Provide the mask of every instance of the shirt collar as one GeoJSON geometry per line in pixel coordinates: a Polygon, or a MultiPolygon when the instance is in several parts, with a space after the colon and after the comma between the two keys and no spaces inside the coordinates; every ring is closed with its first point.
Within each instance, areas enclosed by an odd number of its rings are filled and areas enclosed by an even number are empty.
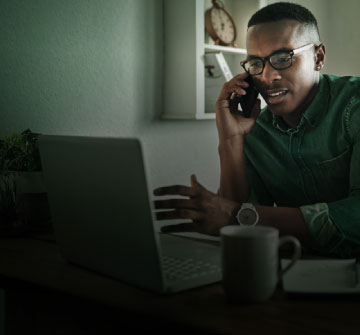
{"type": "Polygon", "coordinates": [[[326,112],[327,111],[330,97],[330,89],[329,84],[325,77],[320,74],[319,89],[314,99],[308,108],[303,114],[300,122],[297,128],[293,128],[289,127],[283,120],[281,116],[276,115],[272,114],[273,118],[273,126],[283,132],[288,133],[296,131],[303,126],[306,121],[310,126],[315,127],[321,120],[326,112]]]}

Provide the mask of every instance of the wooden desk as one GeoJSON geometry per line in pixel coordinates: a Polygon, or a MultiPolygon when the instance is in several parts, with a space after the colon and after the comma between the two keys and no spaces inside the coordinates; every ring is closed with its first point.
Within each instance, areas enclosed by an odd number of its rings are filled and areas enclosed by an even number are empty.
{"type": "Polygon", "coordinates": [[[272,299],[264,303],[251,305],[232,305],[226,302],[221,285],[215,284],[168,296],[159,296],[83,269],[67,263],[62,259],[54,242],[38,240],[31,238],[0,238],[0,284],[5,290],[7,312],[6,316],[8,335],[24,333],[29,334],[118,334],[122,331],[129,333],[137,330],[141,333],[196,334],[354,334],[360,334],[360,300],[345,298],[289,298],[279,288],[272,299]]]}

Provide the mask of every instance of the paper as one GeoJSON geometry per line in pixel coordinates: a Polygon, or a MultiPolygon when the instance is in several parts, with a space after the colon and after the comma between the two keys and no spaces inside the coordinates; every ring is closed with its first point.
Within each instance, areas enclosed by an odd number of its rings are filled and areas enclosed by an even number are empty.
{"type": "MultiPolygon", "coordinates": [[[[356,259],[348,259],[344,260],[334,259],[328,259],[324,260],[298,260],[295,264],[283,277],[283,284],[285,292],[302,293],[329,293],[333,294],[356,293],[360,293],[360,285],[358,279],[360,268],[359,264],[356,263],[356,259]]],[[[282,269],[291,261],[289,260],[281,260],[282,269]]]]}

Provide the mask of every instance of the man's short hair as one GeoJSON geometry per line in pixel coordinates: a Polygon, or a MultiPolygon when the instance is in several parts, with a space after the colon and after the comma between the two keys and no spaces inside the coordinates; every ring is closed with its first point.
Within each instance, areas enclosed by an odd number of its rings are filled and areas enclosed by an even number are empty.
{"type": "Polygon", "coordinates": [[[314,16],[308,9],[298,4],[286,2],[277,2],[262,8],[255,13],[250,19],[248,23],[248,28],[257,24],[273,22],[287,19],[290,20],[295,20],[301,23],[304,28],[308,28],[309,33],[314,34],[314,38],[318,40],[312,42],[320,42],[320,36],[316,18],[314,16]]]}

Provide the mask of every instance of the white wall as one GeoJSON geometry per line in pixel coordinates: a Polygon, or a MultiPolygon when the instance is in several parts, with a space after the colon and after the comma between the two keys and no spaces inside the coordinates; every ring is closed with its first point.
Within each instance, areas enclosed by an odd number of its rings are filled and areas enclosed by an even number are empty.
{"type": "MultiPolygon", "coordinates": [[[[159,119],[162,109],[162,71],[163,59],[162,0],[38,0],[34,1],[12,0],[0,0],[0,136],[30,128],[36,132],[51,134],[67,134],[101,136],[138,136],[143,140],[151,181],[154,186],[176,183],[189,183],[190,173],[196,173],[200,181],[215,192],[219,181],[219,167],[215,121],[164,121],[159,119]]],[[[357,16],[360,11],[360,0],[298,0],[309,7],[319,19],[320,30],[327,49],[328,59],[324,72],[339,74],[360,74],[357,54],[360,50],[357,16]]]]}
{"type": "MultiPolygon", "coordinates": [[[[298,1],[289,0],[289,2],[295,2],[309,9],[317,19],[321,38],[326,48],[326,63],[321,73],[329,73],[339,75],[353,75],[360,76],[360,67],[358,64],[360,49],[360,28],[359,24],[360,0],[296,0],[298,1]]],[[[276,0],[267,0],[268,3],[278,2],[276,0]]]]}
{"type": "Polygon", "coordinates": [[[143,140],[152,185],[157,186],[175,183],[189,183],[191,173],[196,173],[199,180],[212,190],[216,191],[219,180],[219,167],[215,121],[164,121],[159,119],[162,109],[163,34],[162,25],[162,0],[38,0],[34,1],[12,0],[0,0],[0,136],[28,128],[36,132],[48,134],[66,134],[100,136],[137,136],[143,140]]]}
{"type": "Polygon", "coordinates": [[[359,56],[360,54],[360,27],[359,23],[360,5],[360,1],[356,0],[327,0],[326,3],[328,10],[329,16],[326,22],[326,27],[328,31],[327,38],[327,56],[328,54],[326,69],[327,72],[341,75],[353,75],[360,76],[359,56]]]}

